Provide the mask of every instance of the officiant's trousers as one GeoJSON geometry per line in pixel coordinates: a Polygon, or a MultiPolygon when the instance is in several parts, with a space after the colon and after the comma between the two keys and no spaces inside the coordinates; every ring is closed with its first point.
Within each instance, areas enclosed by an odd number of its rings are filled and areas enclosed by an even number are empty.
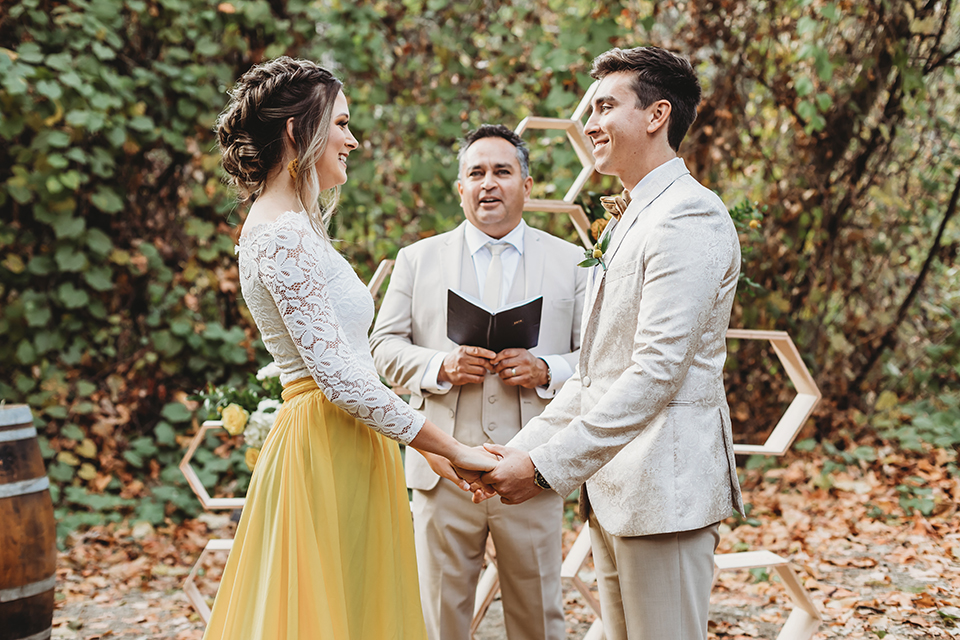
{"type": "Polygon", "coordinates": [[[705,640],[707,635],[708,609],[714,570],[713,555],[719,540],[717,524],[690,531],[647,536],[623,537],[612,535],[601,527],[593,513],[590,519],[591,541],[598,583],[605,640],[705,640]]]}
{"type": "Polygon", "coordinates": [[[470,494],[461,490],[448,480],[443,479],[430,491],[413,491],[412,507],[422,605],[429,640],[469,640],[478,579],[481,572],[488,531],[492,535],[496,549],[506,632],[509,640],[562,640],[566,637],[561,596],[560,567],[562,562],[561,531],[563,500],[550,490],[520,505],[503,505],[497,497],[477,505],[472,503],[470,494]]]}

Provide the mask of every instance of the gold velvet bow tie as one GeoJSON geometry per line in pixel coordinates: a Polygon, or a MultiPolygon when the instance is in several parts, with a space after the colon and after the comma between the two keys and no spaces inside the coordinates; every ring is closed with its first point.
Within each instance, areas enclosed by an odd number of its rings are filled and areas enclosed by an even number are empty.
{"type": "Polygon", "coordinates": [[[600,201],[605,210],[611,214],[615,218],[619,220],[630,203],[631,199],[629,190],[624,189],[621,195],[607,196],[600,197],[600,201]]]}

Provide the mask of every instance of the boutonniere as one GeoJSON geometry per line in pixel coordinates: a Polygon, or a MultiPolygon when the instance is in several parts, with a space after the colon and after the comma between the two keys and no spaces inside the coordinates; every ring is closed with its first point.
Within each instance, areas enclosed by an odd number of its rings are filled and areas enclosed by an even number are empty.
{"type": "Polygon", "coordinates": [[[608,247],[611,234],[608,233],[603,236],[598,244],[591,249],[586,249],[584,254],[585,260],[579,263],[578,266],[588,268],[600,264],[605,272],[607,267],[604,261],[603,257],[608,247]]]}

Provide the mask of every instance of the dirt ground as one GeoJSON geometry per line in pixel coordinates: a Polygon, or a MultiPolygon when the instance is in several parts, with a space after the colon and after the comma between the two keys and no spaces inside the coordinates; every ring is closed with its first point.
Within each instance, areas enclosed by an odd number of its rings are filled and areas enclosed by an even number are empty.
{"type": "MultiPolygon", "coordinates": [[[[896,492],[872,475],[843,472],[832,475],[829,490],[803,479],[820,477],[812,461],[800,459],[783,468],[760,472],[745,484],[752,507],[750,525],[731,520],[721,525],[720,553],[766,549],[787,558],[824,616],[816,638],[861,638],[893,640],[912,638],[960,638],[960,536],[956,500],[947,500],[935,517],[897,515],[896,492]]],[[[208,538],[232,537],[232,523],[227,515],[205,515],[193,521],[157,529],[147,525],[100,527],[68,537],[66,551],[60,554],[53,638],[76,640],[145,640],[149,639],[200,640],[204,625],[183,594],[182,584],[208,538]]],[[[775,639],[793,606],[775,572],[762,569],[721,572],[712,593],[709,638],[722,640],[775,639]]],[[[577,590],[565,585],[565,608],[569,640],[583,639],[594,617],[577,590]]],[[[226,553],[209,554],[198,583],[211,603],[226,553]]],[[[505,640],[500,602],[495,600],[475,640],[505,640]]],[[[567,529],[563,546],[568,550],[577,533],[567,529]]],[[[579,575],[588,583],[593,582],[589,563],[579,575]]],[[[948,490],[960,497],[960,482],[948,490]]]]}

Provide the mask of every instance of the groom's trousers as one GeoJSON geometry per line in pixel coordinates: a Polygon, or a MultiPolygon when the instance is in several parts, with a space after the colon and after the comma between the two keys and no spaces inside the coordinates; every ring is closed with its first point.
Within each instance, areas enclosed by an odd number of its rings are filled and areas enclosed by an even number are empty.
{"type": "Polygon", "coordinates": [[[645,536],[623,537],[612,535],[601,527],[595,516],[590,514],[590,528],[592,549],[598,582],[605,640],[706,640],[709,602],[714,572],[714,554],[719,538],[717,524],[690,531],[645,536]]]}

